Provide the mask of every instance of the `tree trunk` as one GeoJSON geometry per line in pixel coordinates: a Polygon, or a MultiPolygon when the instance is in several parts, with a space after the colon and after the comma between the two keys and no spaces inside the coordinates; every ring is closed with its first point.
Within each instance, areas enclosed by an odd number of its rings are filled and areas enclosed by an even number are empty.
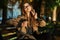
{"type": "Polygon", "coordinates": [[[5,23],[7,19],[7,4],[8,0],[3,0],[3,8],[2,19],[2,24],[6,24],[5,23]]]}
{"type": "Polygon", "coordinates": [[[43,16],[44,16],[45,10],[45,2],[46,1],[42,0],[41,4],[40,13],[40,17],[43,16]]]}
{"type": "Polygon", "coordinates": [[[38,13],[38,17],[40,17],[40,14],[41,10],[40,12],[42,0],[33,0],[32,4],[34,9],[36,10],[34,11],[38,13]]]}
{"type": "Polygon", "coordinates": [[[57,6],[55,6],[53,10],[52,21],[56,21],[56,16],[57,6]]]}

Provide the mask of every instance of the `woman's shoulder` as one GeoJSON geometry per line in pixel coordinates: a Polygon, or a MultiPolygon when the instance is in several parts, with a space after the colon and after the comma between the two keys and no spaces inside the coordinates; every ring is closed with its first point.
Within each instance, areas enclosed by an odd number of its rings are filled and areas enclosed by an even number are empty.
{"type": "Polygon", "coordinates": [[[27,19],[27,17],[23,15],[22,14],[21,19],[27,19]]]}

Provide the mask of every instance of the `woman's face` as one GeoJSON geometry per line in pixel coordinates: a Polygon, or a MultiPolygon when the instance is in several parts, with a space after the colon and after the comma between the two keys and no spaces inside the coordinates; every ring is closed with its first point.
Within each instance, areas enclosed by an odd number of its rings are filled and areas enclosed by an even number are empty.
{"type": "Polygon", "coordinates": [[[26,12],[30,12],[32,8],[31,7],[28,3],[25,3],[24,5],[24,9],[26,12]]]}

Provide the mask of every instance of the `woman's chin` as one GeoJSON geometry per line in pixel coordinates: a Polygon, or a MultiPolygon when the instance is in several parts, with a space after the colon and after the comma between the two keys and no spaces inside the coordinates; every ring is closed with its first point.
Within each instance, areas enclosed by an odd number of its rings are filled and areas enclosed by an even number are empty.
{"type": "Polygon", "coordinates": [[[28,10],[29,13],[31,10],[28,10]]]}

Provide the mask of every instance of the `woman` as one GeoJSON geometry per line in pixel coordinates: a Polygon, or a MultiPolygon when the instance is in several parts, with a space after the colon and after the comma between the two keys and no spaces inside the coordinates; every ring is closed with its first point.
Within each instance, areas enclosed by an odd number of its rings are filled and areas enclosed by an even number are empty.
{"type": "MultiPolygon", "coordinates": [[[[25,3],[22,5],[22,16],[21,16],[21,19],[26,19],[29,22],[27,23],[27,28],[29,28],[29,29],[27,29],[27,31],[32,29],[32,32],[37,32],[37,33],[40,34],[38,33],[38,25],[39,24],[38,21],[36,19],[37,19],[37,14],[31,5],[29,3],[25,3]]],[[[29,34],[31,31],[29,33],[27,32],[29,34]]],[[[20,25],[20,24],[19,25],[20,25]]],[[[23,26],[23,25],[22,26],[23,26]]],[[[24,28],[24,27],[23,27],[24,28]]],[[[24,30],[24,29],[23,30],[24,30]]],[[[31,33],[32,34],[32,33],[31,33]]]]}
{"type": "MultiPolygon", "coordinates": [[[[34,9],[32,8],[32,6],[28,3],[24,3],[22,7],[22,16],[21,16],[21,19],[26,19],[28,22],[27,22],[27,27],[26,26],[21,28],[25,28],[26,30],[25,32],[23,32],[24,29],[23,30],[21,29],[23,33],[27,33],[27,34],[30,34],[28,36],[30,35],[32,37],[32,39],[36,39],[33,37],[31,35],[33,31],[37,31],[38,27],[36,25],[37,14],[34,9]],[[26,28],[25,27],[26,27],[26,28]],[[35,30],[36,29],[36,30],[35,30]],[[27,32],[26,31],[27,31],[27,32]]],[[[20,25],[20,23],[18,23],[20,25]]],[[[26,25],[26,22],[25,22],[26,25]]],[[[21,21],[20,21],[21,22],[21,21]]],[[[23,25],[22,25],[23,26],[23,25]]],[[[18,28],[19,29],[19,28],[18,28]]],[[[29,37],[30,38],[30,37],[29,37]]]]}
{"type": "MultiPolygon", "coordinates": [[[[24,18],[28,20],[28,27],[32,27],[34,29],[36,28],[32,26],[36,26],[36,19],[37,19],[37,14],[33,8],[29,3],[24,3],[22,8],[22,14],[24,16],[24,18]]],[[[38,29],[37,26],[36,29],[38,29]]],[[[35,30],[34,31],[35,31],[35,30]]]]}

